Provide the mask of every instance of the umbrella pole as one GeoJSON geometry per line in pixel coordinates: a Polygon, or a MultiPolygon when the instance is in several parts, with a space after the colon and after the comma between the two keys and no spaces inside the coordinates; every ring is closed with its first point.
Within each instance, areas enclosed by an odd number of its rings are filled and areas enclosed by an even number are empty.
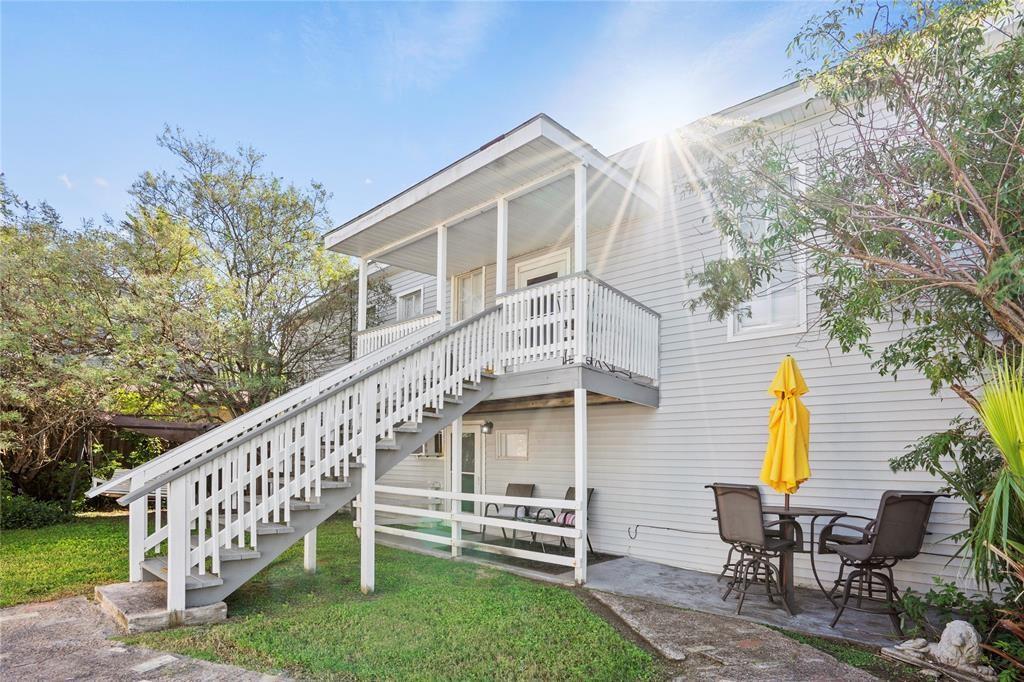
{"type": "Polygon", "coordinates": [[[790,507],[790,496],[788,493],[784,495],[784,509],[788,510],[790,507]]]}

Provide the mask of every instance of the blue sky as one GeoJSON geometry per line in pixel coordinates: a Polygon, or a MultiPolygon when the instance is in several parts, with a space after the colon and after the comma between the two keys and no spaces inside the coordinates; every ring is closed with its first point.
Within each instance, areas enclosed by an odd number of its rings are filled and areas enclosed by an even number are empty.
{"type": "Polygon", "coordinates": [[[141,171],[172,167],[172,160],[154,142],[165,123],[210,136],[221,146],[252,145],[267,155],[266,168],[299,185],[316,178],[334,195],[329,207],[335,225],[356,215],[543,110],[608,154],[788,82],[785,45],[809,16],[825,8],[819,3],[701,2],[667,4],[526,3],[518,4],[161,3],[2,3],[2,71],[0,75],[0,165],[12,190],[32,201],[47,200],[59,210],[69,226],[123,212],[129,200],[124,191],[141,171]]]}

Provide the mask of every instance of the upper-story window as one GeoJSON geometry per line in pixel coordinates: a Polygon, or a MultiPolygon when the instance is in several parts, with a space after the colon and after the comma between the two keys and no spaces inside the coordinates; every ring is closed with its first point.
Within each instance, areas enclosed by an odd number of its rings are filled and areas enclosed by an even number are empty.
{"type": "Polygon", "coordinates": [[[418,288],[396,295],[397,315],[397,321],[404,321],[419,316],[423,314],[423,287],[418,288]]]}
{"type": "MultiPolygon", "coordinates": [[[[796,252],[781,260],[775,275],[752,298],[729,316],[728,325],[728,339],[760,338],[802,332],[806,330],[806,278],[803,258],[796,252]]],[[[753,240],[763,237],[765,226],[764,220],[752,220],[741,226],[744,237],[753,240]]],[[[731,243],[728,251],[733,252],[731,243]]]]}

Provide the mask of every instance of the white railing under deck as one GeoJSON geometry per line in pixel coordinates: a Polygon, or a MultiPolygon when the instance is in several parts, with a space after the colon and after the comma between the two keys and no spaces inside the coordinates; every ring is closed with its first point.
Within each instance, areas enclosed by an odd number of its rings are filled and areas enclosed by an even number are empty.
{"type": "Polygon", "coordinates": [[[375,513],[387,513],[409,518],[439,520],[451,524],[451,537],[411,529],[379,524],[375,525],[376,532],[452,547],[453,550],[470,549],[568,567],[576,567],[575,557],[462,539],[460,524],[470,524],[559,537],[579,542],[581,535],[579,528],[557,526],[541,522],[532,522],[528,519],[515,520],[477,515],[461,511],[461,502],[495,503],[500,506],[523,506],[575,512],[580,508],[578,501],[570,500],[469,493],[382,485],[376,485],[376,493],[406,497],[451,500],[451,511],[396,504],[375,503],[375,513]]]}
{"type": "Polygon", "coordinates": [[[656,382],[658,378],[660,314],[587,272],[563,277],[500,295],[498,300],[503,304],[498,356],[500,365],[507,371],[516,371],[537,362],[555,360],[568,364],[591,364],[606,369],[627,372],[656,382]]]}
{"type": "Polygon", "coordinates": [[[441,316],[439,312],[433,312],[402,321],[391,323],[357,332],[356,338],[357,344],[357,357],[361,358],[365,355],[374,352],[391,344],[412,333],[435,325],[439,327],[441,316]]]}

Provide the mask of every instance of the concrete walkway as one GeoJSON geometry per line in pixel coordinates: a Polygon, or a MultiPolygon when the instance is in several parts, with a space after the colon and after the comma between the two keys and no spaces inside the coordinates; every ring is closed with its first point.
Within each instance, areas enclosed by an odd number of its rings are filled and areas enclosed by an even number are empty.
{"type": "Polygon", "coordinates": [[[620,618],[635,632],[672,663],[672,672],[676,680],[699,681],[742,681],[769,680],[774,682],[819,681],[867,682],[876,679],[872,675],[847,665],[817,650],[761,625],[738,619],[685,610],[631,597],[624,597],[592,590],[592,595],[620,618]]]}
{"type": "Polygon", "coordinates": [[[201,682],[227,680],[245,682],[281,679],[232,666],[213,663],[122,644],[108,638],[119,634],[112,622],[97,605],[82,596],[49,602],[20,605],[0,610],[0,679],[7,681],[103,680],[136,681],[173,678],[201,682]]]}

